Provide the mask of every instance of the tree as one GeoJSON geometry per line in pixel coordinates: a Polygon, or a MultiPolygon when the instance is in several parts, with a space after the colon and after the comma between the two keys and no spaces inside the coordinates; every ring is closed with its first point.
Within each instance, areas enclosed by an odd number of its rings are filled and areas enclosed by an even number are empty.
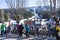
{"type": "Polygon", "coordinates": [[[16,2],[15,1],[17,0],[5,0],[7,4],[7,7],[8,5],[10,12],[11,10],[11,14],[13,14],[13,9],[17,8],[16,7],[16,2]]]}
{"type": "Polygon", "coordinates": [[[23,13],[25,19],[26,17],[27,19],[33,16],[34,14],[33,15],[30,11],[26,11],[24,15],[23,13]]]}
{"type": "Polygon", "coordinates": [[[49,1],[47,0],[43,0],[43,5],[45,5],[45,6],[50,4],[46,3],[49,1]]]}
{"type": "Polygon", "coordinates": [[[20,19],[19,15],[16,15],[14,16],[15,20],[19,21],[20,19]]]}
{"type": "Polygon", "coordinates": [[[2,21],[3,23],[5,19],[4,16],[4,10],[2,9],[1,11],[2,21]]]}
{"type": "Polygon", "coordinates": [[[4,14],[5,21],[8,21],[8,15],[6,14],[4,14]]]}
{"type": "Polygon", "coordinates": [[[53,2],[54,8],[53,6],[54,10],[53,8],[54,13],[56,10],[56,0],[53,0],[53,2]]]}
{"type": "Polygon", "coordinates": [[[50,18],[49,15],[47,11],[44,11],[43,14],[43,19],[47,19],[50,18]]]}
{"type": "Polygon", "coordinates": [[[22,18],[25,11],[25,8],[24,10],[23,5],[24,1],[22,0],[6,0],[6,2],[10,10],[10,11],[12,14],[12,15],[16,16],[14,15],[19,15],[17,16],[21,15],[22,18]]]}
{"type": "Polygon", "coordinates": [[[0,16],[1,18],[1,14],[2,14],[0,9],[0,16]]]}
{"type": "Polygon", "coordinates": [[[59,16],[60,16],[60,6],[56,12],[56,15],[59,16]]]}
{"type": "Polygon", "coordinates": [[[2,22],[2,14],[0,9],[0,22],[2,22]]]}
{"type": "Polygon", "coordinates": [[[50,5],[51,9],[50,7],[52,13],[53,11],[55,14],[56,8],[56,0],[50,0],[50,5]],[[53,7],[52,8],[52,6],[53,6],[53,7]]]}
{"type": "Polygon", "coordinates": [[[52,13],[52,1],[50,0],[50,10],[52,13]]]}

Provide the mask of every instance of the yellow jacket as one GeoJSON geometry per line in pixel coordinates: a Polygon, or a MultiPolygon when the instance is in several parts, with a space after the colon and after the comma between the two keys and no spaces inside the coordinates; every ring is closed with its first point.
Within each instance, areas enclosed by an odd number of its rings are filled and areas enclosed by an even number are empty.
{"type": "Polygon", "coordinates": [[[56,30],[60,31],[60,28],[58,24],[56,27],[56,30]]]}

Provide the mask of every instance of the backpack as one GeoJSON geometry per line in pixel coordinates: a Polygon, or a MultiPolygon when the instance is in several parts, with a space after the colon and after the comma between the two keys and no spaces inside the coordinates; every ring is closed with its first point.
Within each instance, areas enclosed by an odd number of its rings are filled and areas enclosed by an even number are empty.
{"type": "Polygon", "coordinates": [[[17,25],[17,28],[20,29],[20,25],[17,25]]]}

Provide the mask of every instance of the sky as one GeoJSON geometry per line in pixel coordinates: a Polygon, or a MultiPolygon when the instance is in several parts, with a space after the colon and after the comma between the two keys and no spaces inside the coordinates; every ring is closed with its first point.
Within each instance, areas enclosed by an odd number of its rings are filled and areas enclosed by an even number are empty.
{"type": "Polygon", "coordinates": [[[5,0],[0,0],[0,9],[4,9],[8,8],[6,3],[5,0]]]}
{"type": "Polygon", "coordinates": [[[37,6],[37,1],[39,0],[27,0],[25,5],[27,6],[25,7],[28,7],[33,6],[31,7],[36,6],[37,6]],[[30,5],[31,6],[29,6],[29,5],[30,5]]]}
{"type": "MultiPolygon", "coordinates": [[[[37,6],[37,5],[40,5],[43,6],[44,4],[43,4],[44,2],[42,2],[42,0],[26,0],[26,5],[25,5],[26,7],[37,6]],[[39,2],[39,1],[41,1],[39,2]],[[40,3],[41,2],[41,3],[40,3]]],[[[5,0],[0,0],[0,9],[5,9],[8,8],[7,3],[5,2],[5,0]]],[[[48,1],[46,1],[45,3],[48,3],[48,4],[45,5],[49,5],[48,1]]],[[[59,2],[60,3],[60,2],[59,2]]],[[[59,6],[59,5],[58,5],[59,6]]]]}
{"type": "MultiPolygon", "coordinates": [[[[38,6],[40,5],[43,6],[43,3],[42,0],[26,0],[25,3],[24,3],[25,7],[33,7],[33,6],[38,6]],[[39,1],[41,1],[39,2],[39,1]],[[41,2],[41,3],[40,2],[41,2]]],[[[5,2],[5,0],[0,0],[0,9],[5,9],[8,8],[7,3],[5,2]]]]}
{"type": "Polygon", "coordinates": [[[39,5],[44,6],[44,4],[42,3],[47,3],[48,4],[45,4],[45,6],[50,4],[48,3],[47,2],[49,2],[49,0],[44,0],[46,2],[43,2],[44,1],[42,0],[27,0],[26,2],[26,6],[29,7],[29,5],[32,6],[41,6],[39,5]]]}

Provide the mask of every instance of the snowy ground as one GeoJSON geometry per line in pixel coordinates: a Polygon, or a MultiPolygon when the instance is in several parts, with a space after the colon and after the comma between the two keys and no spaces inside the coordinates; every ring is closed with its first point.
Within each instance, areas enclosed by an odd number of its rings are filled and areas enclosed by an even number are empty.
{"type": "Polygon", "coordinates": [[[51,35],[51,37],[47,36],[48,37],[44,36],[31,36],[30,38],[20,37],[3,37],[5,38],[1,37],[0,36],[0,40],[56,40],[55,36],[53,39],[51,35]]]}

